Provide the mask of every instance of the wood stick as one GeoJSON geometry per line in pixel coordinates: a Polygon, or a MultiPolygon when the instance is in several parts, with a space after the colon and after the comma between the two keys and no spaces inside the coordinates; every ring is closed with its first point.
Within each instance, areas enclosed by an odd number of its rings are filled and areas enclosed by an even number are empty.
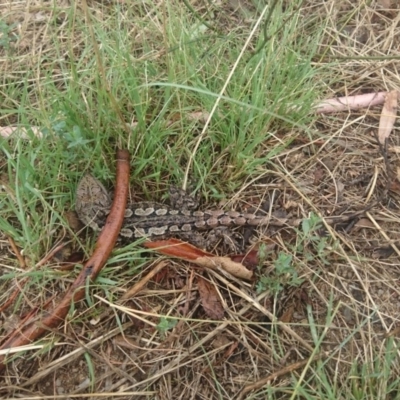
{"type": "MultiPolygon", "coordinates": [[[[10,334],[8,339],[1,345],[0,350],[26,345],[37,339],[49,330],[58,327],[64,320],[71,306],[72,302],[77,302],[84,298],[87,280],[93,281],[98,275],[108,258],[115,244],[123,222],[127,201],[129,186],[129,154],[127,150],[117,150],[117,175],[114,199],[110,213],[107,218],[106,223],[98,238],[94,252],[90,259],[86,262],[82,270],[61,301],[54,309],[43,315],[39,321],[25,323],[23,328],[19,328],[10,334]]],[[[5,368],[4,362],[6,355],[0,355],[0,372],[5,368]]]]}

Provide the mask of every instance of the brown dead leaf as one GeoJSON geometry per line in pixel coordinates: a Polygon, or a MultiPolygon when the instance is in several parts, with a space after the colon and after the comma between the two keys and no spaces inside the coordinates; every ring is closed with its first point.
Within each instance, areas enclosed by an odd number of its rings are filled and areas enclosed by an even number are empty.
{"type": "Polygon", "coordinates": [[[285,323],[289,323],[292,321],[294,312],[294,306],[292,305],[287,309],[279,319],[281,322],[285,323]]]}
{"type": "Polygon", "coordinates": [[[135,351],[139,349],[140,349],[140,343],[127,337],[126,335],[117,335],[113,340],[113,342],[115,345],[130,349],[135,351]]]}
{"type": "Polygon", "coordinates": [[[221,335],[217,335],[215,339],[213,340],[211,344],[214,349],[218,349],[222,347],[226,347],[232,342],[226,335],[220,334],[221,335]]]}
{"type": "Polygon", "coordinates": [[[398,91],[394,90],[387,94],[384,105],[382,111],[379,125],[378,136],[380,144],[385,144],[385,140],[388,139],[390,134],[392,130],[396,119],[397,111],[397,107],[398,91]]]}
{"type": "Polygon", "coordinates": [[[206,313],[210,318],[218,320],[222,319],[224,315],[224,311],[217,292],[215,288],[211,283],[200,277],[198,277],[198,287],[202,305],[206,313]]]}
{"type": "Polygon", "coordinates": [[[283,206],[286,211],[287,209],[287,211],[292,209],[295,210],[299,207],[299,203],[293,200],[288,200],[283,206]]]}
{"type": "Polygon", "coordinates": [[[64,213],[65,220],[66,219],[69,226],[72,230],[72,231],[76,233],[76,232],[81,231],[84,227],[83,223],[82,223],[78,217],[78,216],[75,211],[68,211],[64,213]]]}
{"type": "Polygon", "coordinates": [[[362,218],[355,224],[355,228],[375,228],[374,224],[369,220],[371,219],[366,218],[362,218]]]}
{"type": "Polygon", "coordinates": [[[213,255],[190,244],[177,239],[171,238],[173,239],[144,242],[144,246],[148,248],[154,249],[163,254],[176,257],[185,259],[189,261],[194,261],[200,257],[213,257],[213,255]]]}
{"type": "Polygon", "coordinates": [[[314,183],[313,181],[314,186],[315,186],[319,185],[322,180],[323,179],[325,174],[325,170],[320,166],[317,166],[317,167],[314,172],[314,183]]]}
{"type": "Polygon", "coordinates": [[[196,121],[203,123],[207,123],[205,122],[209,119],[210,115],[208,112],[204,111],[196,111],[198,112],[194,112],[187,114],[187,117],[189,120],[196,121]]]}
{"type": "Polygon", "coordinates": [[[148,248],[154,249],[158,252],[166,255],[175,257],[195,263],[197,265],[215,270],[221,268],[228,272],[232,275],[242,279],[251,280],[253,277],[253,272],[247,269],[243,264],[234,261],[229,257],[219,257],[198,248],[188,243],[183,242],[177,239],[171,239],[167,240],[151,241],[145,243],[144,246],[148,248]]]}

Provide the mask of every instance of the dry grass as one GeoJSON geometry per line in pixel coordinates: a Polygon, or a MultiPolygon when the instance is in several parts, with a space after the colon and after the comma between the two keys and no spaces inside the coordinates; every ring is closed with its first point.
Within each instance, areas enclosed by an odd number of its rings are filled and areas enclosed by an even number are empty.
{"type": "MultiPolygon", "coordinates": [[[[278,130],[265,146],[265,153],[290,138],[291,144],[271,158],[267,168],[242,184],[232,203],[259,204],[267,195],[272,210],[283,210],[297,217],[308,218],[311,211],[321,216],[350,214],[380,200],[364,217],[353,225],[319,228],[309,234],[300,228],[261,232],[257,244],[267,243],[269,251],[259,274],[265,277],[263,290],[257,294],[256,284],[239,281],[222,273],[202,271],[182,262],[152,258],[152,262],[139,263],[143,253],[123,250],[116,251],[102,282],[88,304],[79,304],[59,332],[50,333],[37,348],[8,364],[0,392],[1,398],[79,398],[91,392],[94,398],[214,399],[309,398],[362,399],[398,399],[399,369],[397,344],[400,305],[399,274],[399,186],[397,182],[400,143],[395,129],[385,152],[381,152],[374,136],[379,123],[379,108],[369,110],[320,116],[306,133],[298,128],[278,130]],[[202,309],[196,284],[198,274],[215,286],[225,310],[223,321],[210,320],[202,309]],[[117,300],[161,262],[164,267],[134,298],[124,302],[117,300]],[[280,254],[291,255],[291,273],[277,273],[273,266],[280,254]],[[388,176],[394,176],[394,182],[387,191],[388,176]],[[294,281],[293,270],[303,282],[294,281]],[[279,284],[282,290],[274,291],[279,284]]],[[[0,56],[2,110],[16,110],[2,113],[1,126],[18,123],[38,125],[37,117],[46,111],[46,85],[49,79],[59,83],[58,90],[63,91],[63,62],[73,54],[83,62],[77,68],[81,70],[93,60],[84,54],[89,35],[71,26],[84,12],[80,5],[60,1],[54,9],[51,2],[4,1],[0,9],[3,20],[12,28],[7,46],[13,49],[12,56],[4,46],[0,56]],[[54,48],[52,35],[58,35],[60,48],[54,48]],[[18,110],[18,103],[29,104],[31,108],[18,110]]],[[[400,90],[399,67],[400,48],[399,5],[385,11],[375,3],[330,0],[322,2],[305,0],[301,10],[303,16],[314,15],[314,23],[328,22],[314,64],[316,79],[326,82],[321,98],[372,91],[400,90]]],[[[134,39],[132,52],[140,59],[163,62],[165,23],[154,10],[163,8],[163,2],[136,6],[120,1],[121,15],[130,7],[136,7],[138,21],[120,20],[134,39]]],[[[14,320],[45,299],[63,292],[74,277],[74,272],[56,274],[49,265],[48,272],[24,288],[22,297],[17,304],[1,314],[3,336],[14,320]]],[[[238,12],[232,4],[217,8],[221,21],[219,28],[225,32],[234,29],[248,31],[248,23],[241,13],[252,12],[251,2],[239,2],[246,10],[238,12]]],[[[1,239],[1,266],[3,273],[20,269],[4,235],[1,239]]],[[[108,6],[91,1],[89,7],[93,20],[107,27],[108,6]]],[[[5,279],[2,302],[12,293],[13,285],[5,279]]],[[[5,188],[6,157],[1,155],[2,183],[5,188]]],[[[205,15],[205,3],[197,2],[193,6],[200,15],[205,15]]],[[[37,259],[27,259],[31,272],[37,259]]],[[[121,128],[117,115],[114,122],[121,128]]]]}

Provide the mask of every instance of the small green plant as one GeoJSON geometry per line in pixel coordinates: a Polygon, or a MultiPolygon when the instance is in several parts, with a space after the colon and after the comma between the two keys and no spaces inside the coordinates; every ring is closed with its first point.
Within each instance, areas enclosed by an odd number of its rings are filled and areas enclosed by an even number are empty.
{"type": "Polygon", "coordinates": [[[306,261],[314,261],[316,258],[325,265],[329,264],[327,256],[328,237],[322,236],[321,232],[322,224],[321,218],[312,212],[309,218],[302,220],[301,230],[296,231],[300,240],[298,242],[295,249],[297,254],[302,254],[306,261]]]}
{"type": "MultiPolygon", "coordinates": [[[[294,245],[289,246],[291,253],[283,252],[279,252],[277,258],[274,262],[274,273],[267,276],[262,274],[257,284],[257,292],[259,293],[268,290],[275,294],[282,290],[284,285],[295,286],[300,286],[304,280],[299,278],[297,270],[293,265],[293,254],[296,254],[299,259],[308,262],[313,261],[317,259],[325,265],[328,264],[327,250],[328,238],[322,236],[320,232],[322,225],[321,218],[313,213],[311,213],[309,218],[303,220],[300,229],[296,229],[297,240],[294,245]]],[[[260,257],[261,263],[266,257],[264,249],[260,249],[260,257]]]]}
{"type": "MultiPolygon", "coordinates": [[[[50,119],[50,125],[51,129],[60,139],[64,139],[68,145],[67,146],[68,149],[75,147],[84,147],[94,141],[85,138],[85,134],[82,130],[80,126],[70,121],[67,122],[67,116],[62,114],[63,113],[59,113],[50,119]]],[[[44,134],[48,134],[51,132],[46,128],[42,130],[44,134]]]]}
{"type": "Polygon", "coordinates": [[[165,337],[166,332],[174,328],[176,325],[178,321],[175,319],[171,319],[164,317],[162,317],[161,316],[160,321],[156,327],[157,329],[160,333],[162,337],[165,337]]]}
{"type": "Polygon", "coordinates": [[[283,289],[284,285],[297,286],[301,285],[303,280],[299,278],[296,270],[293,265],[293,259],[292,255],[284,252],[279,252],[278,257],[274,263],[274,273],[268,276],[265,275],[261,276],[257,284],[257,293],[264,292],[262,291],[269,290],[275,294],[279,292],[283,289]]]}
{"type": "Polygon", "coordinates": [[[0,48],[4,48],[6,51],[10,50],[10,46],[11,42],[15,41],[17,38],[15,35],[11,35],[12,30],[16,27],[16,24],[8,25],[5,21],[1,20],[0,21],[0,48]]]}

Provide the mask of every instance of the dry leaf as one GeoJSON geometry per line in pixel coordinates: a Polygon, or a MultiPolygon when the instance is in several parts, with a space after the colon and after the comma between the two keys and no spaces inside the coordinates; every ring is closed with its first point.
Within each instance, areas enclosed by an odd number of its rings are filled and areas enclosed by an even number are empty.
{"type": "Polygon", "coordinates": [[[249,280],[253,279],[253,272],[249,270],[242,264],[233,260],[229,257],[219,257],[198,248],[188,243],[183,242],[177,239],[168,239],[170,240],[151,241],[144,243],[145,247],[157,250],[160,253],[189,261],[203,267],[218,270],[219,267],[223,269],[232,275],[242,279],[249,280]]]}
{"type": "Polygon", "coordinates": [[[315,113],[329,113],[342,111],[355,110],[359,109],[373,106],[384,103],[387,92],[380,92],[376,93],[371,93],[359,95],[342,97],[334,99],[330,99],[322,101],[316,105],[315,113]]]}
{"type": "Polygon", "coordinates": [[[374,224],[367,218],[362,218],[355,224],[355,228],[375,228],[374,224]]]}
{"type": "Polygon", "coordinates": [[[294,311],[294,306],[292,305],[287,309],[279,319],[279,321],[284,323],[288,323],[292,322],[294,311]]]}
{"type": "Polygon", "coordinates": [[[317,166],[314,172],[314,183],[313,181],[314,186],[320,185],[318,184],[323,180],[325,173],[325,168],[324,170],[321,166],[317,166]]]}
{"type": "Polygon", "coordinates": [[[209,119],[210,115],[208,112],[204,111],[200,111],[196,112],[188,113],[187,116],[188,119],[194,121],[198,121],[202,123],[207,123],[205,122],[209,119]]]}
{"type": "Polygon", "coordinates": [[[41,132],[39,127],[37,127],[33,126],[28,129],[23,127],[11,126],[3,126],[5,127],[0,127],[0,136],[6,138],[14,135],[20,138],[24,139],[28,139],[30,138],[29,131],[33,133],[33,135],[39,138],[43,138],[43,133],[41,132]]]}
{"type": "Polygon", "coordinates": [[[219,336],[218,334],[211,344],[214,349],[218,349],[222,347],[226,347],[227,346],[232,342],[226,335],[220,334],[219,336]]]}
{"type": "Polygon", "coordinates": [[[236,277],[247,280],[251,280],[253,277],[253,272],[249,270],[240,263],[234,261],[229,257],[212,256],[214,257],[201,257],[193,261],[198,265],[215,270],[216,270],[220,267],[227,272],[236,277]]]}
{"type": "Polygon", "coordinates": [[[380,144],[385,144],[385,141],[389,136],[393,128],[396,119],[397,109],[397,104],[398,92],[394,90],[388,93],[386,97],[384,105],[382,111],[379,126],[378,136],[380,144]]]}
{"type": "Polygon", "coordinates": [[[200,277],[198,277],[198,287],[202,305],[206,313],[210,318],[219,320],[223,318],[224,314],[224,311],[217,292],[215,288],[211,283],[200,277]]]}
{"type": "Polygon", "coordinates": [[[299,205],[300,204],[296,201],[292,200],[288,200],[283,206],[285,210],[287,210],[294,209],[294,210],[298,209],[299,205]]]}
{"type": "Polygon", "coordinates": [[[78,216],[75,211],[68,211],[64,213],[65,220],[66,219],[69,226],[72,230],[74,233],[81,231],[84,227],[83,223],[80,220],[78,216]]]}
{"type": "Polygon", "coordinates": [[[139,350],[141,345],[136,341],[129,338],[125,335],[117,335],[113,340],[113,342],[115,345],[127,348],[131,350],[139,350]]]}

